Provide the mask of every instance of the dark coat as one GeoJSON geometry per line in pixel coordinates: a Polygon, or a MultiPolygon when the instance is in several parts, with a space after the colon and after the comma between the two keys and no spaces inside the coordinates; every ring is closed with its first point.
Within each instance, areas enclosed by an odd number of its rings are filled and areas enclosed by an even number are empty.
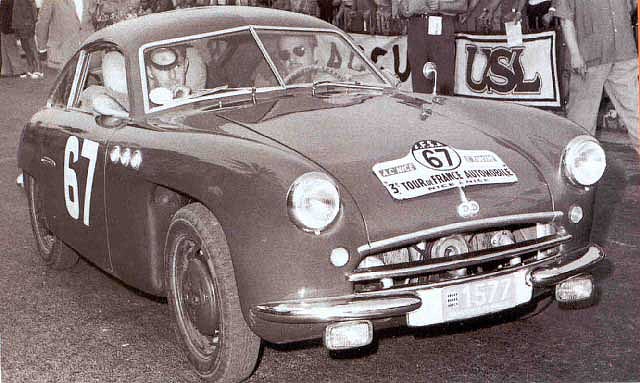
{"type": "Polygon", "coordinates": [[[29,30],[34,31],[37,19],[37,9],[34,0],[13,0],[13,5],[12,26],[14,30],[29,30]]]}
{"type": "Polygon", "coordinates": [[[15,32],[12,28],[13,0],[2,0],[0,3],[0,31],[4,34],[11,34],[15,32]]]}

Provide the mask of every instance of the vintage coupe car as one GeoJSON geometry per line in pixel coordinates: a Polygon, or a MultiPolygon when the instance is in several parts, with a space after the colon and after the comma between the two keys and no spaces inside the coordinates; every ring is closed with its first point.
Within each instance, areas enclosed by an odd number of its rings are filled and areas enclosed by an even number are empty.
{"type": "Polygon", "coordinates": [[[322,337],[328,350],[343,350],[371,343],[374,329],[403,326],[423,326],[475,317],[521,306],[551,292],[563,304],[591,300],[595,285],[588,271],[604,257],[602,248],[590,242],[595,186],[605,170],[605,154],[597,141],[578,126],[550,113],[513,104],[402,92],[339,29],[309,16],[259,8],[211,7],[156,14],[114,25],[92,35],[61,72],[46,106],[23,129],[18,155],[39,255],[53,268],[70,267],[82,257],[143,292],[166,297],[175,316],[177,335],[196,371],[210,381],[239,381],[249,376],[256,364],[261,340],[282,343],[322,337]]]}

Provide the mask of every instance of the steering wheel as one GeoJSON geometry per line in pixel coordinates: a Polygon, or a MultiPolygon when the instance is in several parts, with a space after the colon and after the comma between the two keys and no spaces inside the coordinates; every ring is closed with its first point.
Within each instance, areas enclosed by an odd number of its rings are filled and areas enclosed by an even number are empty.
{"type": "Polygon", "coordinates": [[[304,75],[312,73],[325,73],[335,78],[340,81],[351,81],[351,76],[348,75],[336,69],[317,64],[312,64],[306,65],[297,68],[283,78],[285,84],[289,84],[294,80],[304,75]]]}

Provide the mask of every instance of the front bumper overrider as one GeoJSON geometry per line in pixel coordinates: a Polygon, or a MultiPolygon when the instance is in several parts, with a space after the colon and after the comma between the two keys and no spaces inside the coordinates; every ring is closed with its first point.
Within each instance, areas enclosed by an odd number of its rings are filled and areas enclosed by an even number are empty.
{"type": "Polygon", "coordinates": [[[500,272],[441,283],[436,286],[416,286],[341,296],[337,297],[292,300],[259,304],[251,308],[252,313],[258,318],[269,322],[299,324],[310,323],[323,323],[354,320],[370,320],[395,317],[406,314],[421,307],[422,302],[416,291],[449,285],[465,283],[475,280],[488,279],[528,268],[526,281],[536,289],[542,290],[550,288],[563,281],[586,272],[605,258],[604,250],[597,245],[593,244],[586,247],[526,265],[506,269],[500,272]]]}

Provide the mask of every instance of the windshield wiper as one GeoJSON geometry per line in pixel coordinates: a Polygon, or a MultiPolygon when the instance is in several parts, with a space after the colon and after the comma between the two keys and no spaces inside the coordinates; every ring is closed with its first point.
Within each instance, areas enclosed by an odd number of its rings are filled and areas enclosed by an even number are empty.
{"type": "Polygon", "coordinates": [[[193,91],[187,98],[195,98],[207,96],[219,93],[223,93],[241,90],[246,90],[251,91],[252,87],[230,87],[227,85],[225,85],[209,89],[204,89],[193,91]]]}

